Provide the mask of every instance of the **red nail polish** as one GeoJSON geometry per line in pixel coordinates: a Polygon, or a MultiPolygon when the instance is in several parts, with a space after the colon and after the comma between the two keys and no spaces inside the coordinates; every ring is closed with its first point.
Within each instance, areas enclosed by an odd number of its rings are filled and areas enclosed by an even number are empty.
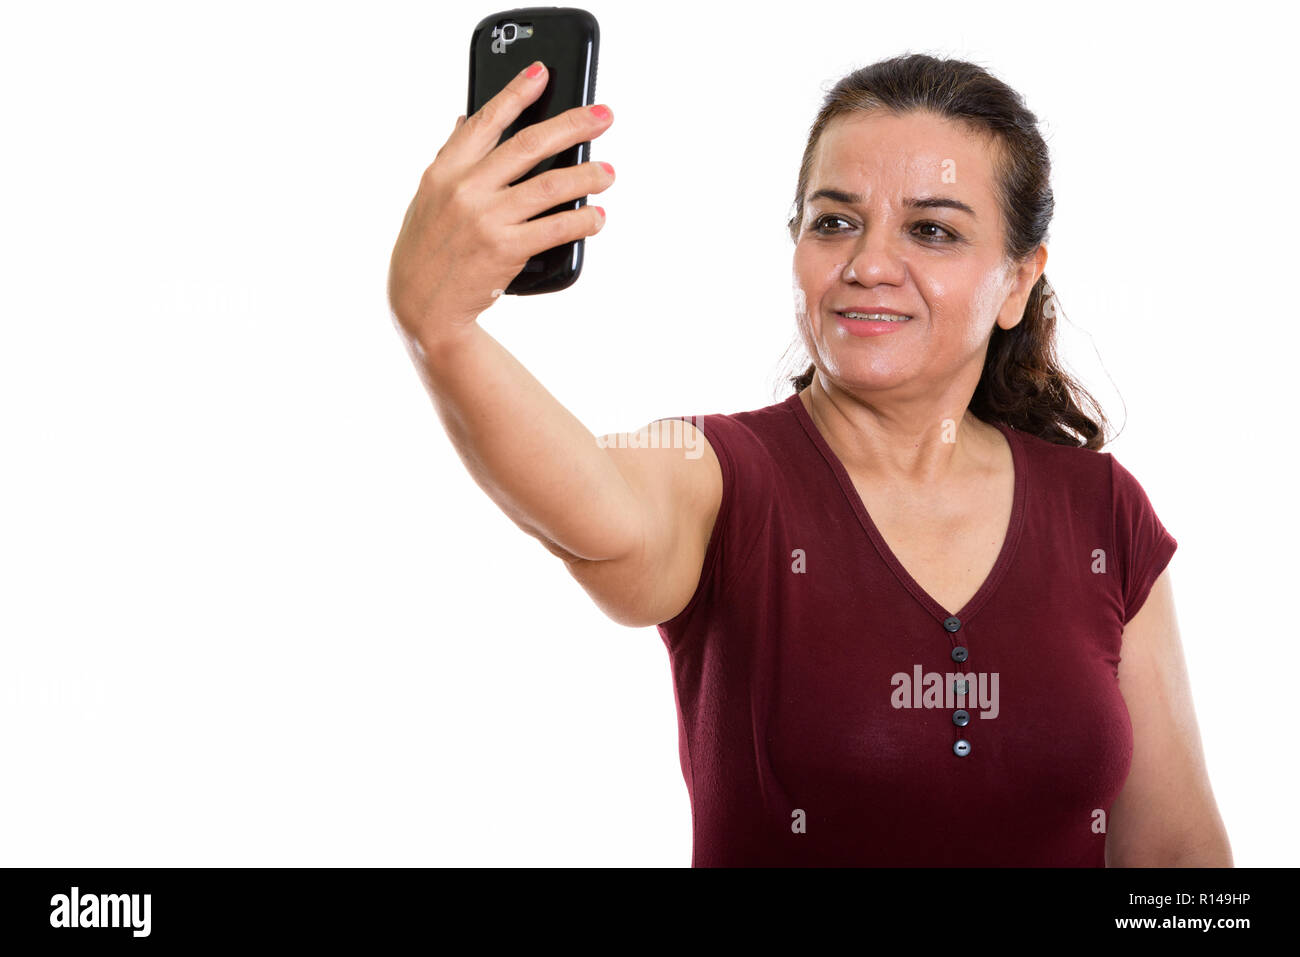
{"type": "Polygon", "coordinates": [[[596,105],[589,108],[591,113],[599,119],[608,119],[611,115],[609,109],[603,105],[596,105]]]}

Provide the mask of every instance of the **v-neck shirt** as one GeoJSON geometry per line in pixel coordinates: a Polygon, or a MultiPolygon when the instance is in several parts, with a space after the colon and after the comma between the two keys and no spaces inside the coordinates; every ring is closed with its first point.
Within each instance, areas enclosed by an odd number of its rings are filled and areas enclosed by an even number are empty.
{"type": "Polygon", "coordinates": [[[955,613],[945,609],[914,580],[881,535],[843,465],[795,394],[770,406],[741,413],[681,416],[702,431],[719,460],[724,488],[697,587],[686,608],[657,627],[669,653],[678,713],[679,753],[693,812],[693,866],[1104,866],[1105,819],[1127,776],[1132,754],[1131,723],[1116,680],[1124,626],[1136,614],[1177,547],[1138,482],[1111,454],[1056,444],[996,422],[1011,447],[1015,478],[1012,513],[997,560],[976,593],[955,613]],[[965,700],[953,693],[967,681],[965,700]]]}
{"type": "MultiPolygon", "coordinates": [[[[790,406],[835,476],[858,519],[882,560],[903,586],[925,607],[942,622],[951,614],[917,582],[891,549],[871,517],[843,463],[834,452],[796,393],[790,406]]],[[[975,593],[955,615],[963,621],[972,616],[997,586],[1018,544],[1023,516],[1026,469],[1023,450],[1013,429],[1001,423],[992,423],[1005,435],[1011,450],[1014,468],[1014,485],[1012,509],[1000,549],[993,566],[975,593]]]]}

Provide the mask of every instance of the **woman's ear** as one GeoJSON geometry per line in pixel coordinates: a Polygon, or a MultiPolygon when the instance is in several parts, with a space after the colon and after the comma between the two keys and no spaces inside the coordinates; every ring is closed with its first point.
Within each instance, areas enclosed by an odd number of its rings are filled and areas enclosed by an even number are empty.
{"type": "Polygon", "coordinates": [[[1015,276],[1012,288],[996,320],[998,326],[1006,330],[1013,328],[1022,320],[1026,304],[1034,286],[1044,272],[1048,254],[1046,245],[1040,244],[1032,255],[1015,267],[1015,276]]]}

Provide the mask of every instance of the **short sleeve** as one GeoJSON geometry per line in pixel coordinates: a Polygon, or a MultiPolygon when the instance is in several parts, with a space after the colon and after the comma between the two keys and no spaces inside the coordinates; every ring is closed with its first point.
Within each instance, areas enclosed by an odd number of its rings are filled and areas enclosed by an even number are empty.
{"type": "Polygon", "coordinates": [[[658,625],[670,648],[674,646],[679,633],[705,595],[710,591],[718,576],[724,533],[729,523],[735,497],[735,467],[728,444],[722,437],[726,430],[719,421],[724,416],[716,415],[679,416],[675,418],[690,424],[703,436],[718,459],[721,472],[721,498],[696,588],[687,605],[671,619],[658,625]]]}
{"type": "Polygon", "coordinates": [[[1122,595],[1125,625],[1138,614],[1155,582],[1167,566],[1177,547],[1177,542],[1160,521],[1145,491],[1135,477],[1111,455],[1112,511],[1114,524],[1113,535],[1115,555],[1121,567],[1122,595]]]}
{"type": "Polygon", "coordinates": [[[686,607],[671,619],[658,625],[671,649],[678,647],[686,634],[707,633],[718,607],[736,597],[734,585],[747,575],[749,582],[769,561],[767,551],[776,501],[776,467],[770,447],[764,442],[762,426],[755,430],[752,414],[782,415],[782,411],[760,410],[756,413],[716,414],[680,418],[695,426],[715,453],[721,470],[721,499],[705,555],[698,584],[686,607]]]}

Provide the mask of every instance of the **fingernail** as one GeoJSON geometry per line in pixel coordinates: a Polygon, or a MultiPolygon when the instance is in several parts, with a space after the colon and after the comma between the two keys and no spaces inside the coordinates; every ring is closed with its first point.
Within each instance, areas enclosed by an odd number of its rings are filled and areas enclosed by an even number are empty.
{"type": "Polygon", "coordinates": [[[608,162],[600,161],[600,164],[609,174],[614,175],[614,168],[608,162]]]}
{"type": "Polygon", "coordinates": [[[611,113],[607,107],[603,105],[597,105],[590,107],[591,114],[602,120],[610,118],[611,113]]]}
{"type": "Polygon", "coordinates": [[[524,76],[530,79],[535,78],[543,72],[544,66],[540,60],[538,61],[534,61],[524,72],[524,76]]]}
{"type": "Polygon", "coordinates": [[[600,214],[602,219],[606,218],[605,210],[601,206],[593,205],[593,208],[597,210],[600,214]]]}

